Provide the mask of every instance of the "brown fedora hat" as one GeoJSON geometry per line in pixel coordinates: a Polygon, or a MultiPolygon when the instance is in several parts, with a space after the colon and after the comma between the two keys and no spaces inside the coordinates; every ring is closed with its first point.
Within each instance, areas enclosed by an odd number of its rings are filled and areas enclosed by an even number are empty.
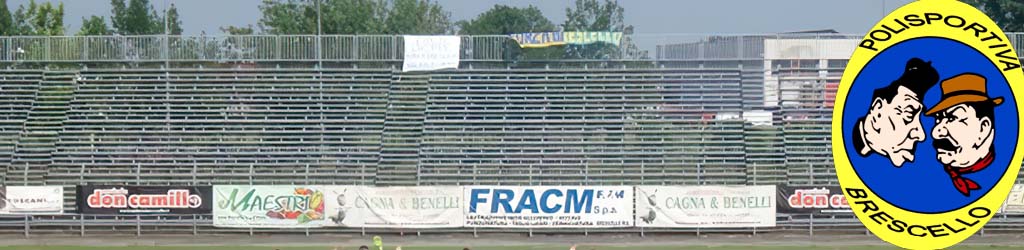
{"type": "Polygon", "coordinates": [[[942,81],[940,84],[942,91],[941,101],[926,112],[925,115],[932,116],[932,115],[955,105],[967,103],[989,101],[995,105],[999,105],[1004,101],[1002,97],[991,98],[987,96],[986,85],[986,78],[980,75],[972,73],[964,73],[942,81]]]}

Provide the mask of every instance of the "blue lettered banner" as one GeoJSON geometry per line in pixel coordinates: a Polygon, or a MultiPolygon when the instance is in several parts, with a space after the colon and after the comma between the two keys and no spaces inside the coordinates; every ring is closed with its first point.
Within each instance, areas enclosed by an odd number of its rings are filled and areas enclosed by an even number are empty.
{"type": "Polygon", "coordinates": [[[539,48],[562,45],[583,45],[595,43],[606,43],[614,45],[619,45],[623,36],[623,32],[538,32],[536,33],[525,33],[511,34],[508,36],[517,42],[521,48],[539,48]]]}
{"type": "Polygon", "coordinates": [[[633,223],[633,188],[629,186],[465,186],[464,190],[465,210],[465,227],[530,228],[598,228],[631,227],[633,223]]]}

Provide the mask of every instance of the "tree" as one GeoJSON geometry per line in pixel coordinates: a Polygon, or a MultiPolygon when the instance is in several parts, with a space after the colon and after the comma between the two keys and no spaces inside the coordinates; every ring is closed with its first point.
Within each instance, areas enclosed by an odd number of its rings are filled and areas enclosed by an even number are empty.
{"type": "Polygon", "coordinates": [[[285,1],[265,0],[260,6],[262,16],[258,24],[263,31],[273,34],[317,34],[317,4],[320,4],[322,34],[382,34],[383,30],[387,4],[381,0],[328,0],[321,2],[314,0],[289,0],[285,1]]]}
{"type": "Polygon", "coordinates": [[[460,21],[456,23],[460,29],[458,34],[471,35],[504,35],[518,33],[556,31],[555,25],[547,18],[543,14],[537,7],[531,5],[525,8],[520,8],[501,5],[495,5],[494,7],[478,16],[474,19],[460,21]]]}
{"type": "Polygon", "coordinates": [[[63,24],[64,8],[63,3],[60,3],[55,7],[49,2],[38,4],[33,0],[31,0],[27,8],[23,5],[19,7],[12,17],[12,30],[13,35],[38,35],[43,36],[64,35],[64,30],[63,24]]]}
{"type": "Polygon", "coordinates": [[[451,32],[451,24],[449,20],[449,14],[437,3],[424,0],[395,0],[391,1],[379,0],[264,0],[260,7],[262,15],[258,25],[264,32],[272,34],[317,34],[317,10],[318,4],[320,10],[321,28],[323,34],[446,34],[451,32]]]}
{"type": "Polygon", "coordinates": [[[171,3],[168,9],[166,14],[167,16],[166,21],[168,26],[167,31],[172,35],[181,35],[183,31],[182,27],[182,23],[179,16],[177,9],[173,3],[171,3]]]}
{"type": "Polygon", "coordinates": [[[974,6],[991,17],[1004,32],[1019,32],[1024,31],[1024,2],[1013,0],[964,0],[964,2],[973,6],[974,6]]]}
{"type": "Polygon", "coordinates": [[[172,4],[167,10],[167,19],[158,13],[148,0],[130,0],[126,5],[125,0],[111,0],[112,11],[111,22],[114,31],[119,34],[126,35],[140,35],[163,34],[165,29],[164,23],[167,22],[167,29],[170,35],[179,35],[182,33],[181,22],[176,7],[172,4]]]}
{"type": "Polygon", "coordinates": [[[7,6],[7,0],[0,0],[0,35],[4,36],[8,36],[16,34],[13,23],[12,17],[10,12],[7,6]]]}
{"type": "MultiPolygon", "coordinates": [[[[621,32],[625,35],[632,34],[634,28],[630,25],[626,25],[624,21],[624,9],[616,1],[606,0],[602,3],[597,0],[576,0],[574,8],[566,8],[566,19],[563,25],[564,31],[590,31],[621,32]]],[[[621,51],[631,51],[636,50],[636,46],[624,36],[621,49],[619,44],[606,44],[570,45],[566,47],[566,56],[570,59],[614,59],[618,58],[622,55],[621,51]]]]}
{"type": "Polygon", "coordinates": [[[252,26],[253,25],[249,25],[244,27],[230,26],[225,26],[220,28],[221,31],[227,34],[232,35],[252,35],[254,34],[254,30],[252,26]]]}
{"type": "Polygon", "coordinates": [[[104,17],[94,15],[87,19],[83,17],[82,24],[81,28],[77,34],[77,35],[82,36],[107,35],[113,34],[113,32],[108,25],[104,17]]]}
{"type": "Polygon", "coordinates": [[[387,34],[449,34],[452,29],[449,13],[445,11],[439,3],[426,0],[394,0],[393,5],[388,12],[385,22],[387,34]]]}
{"type": "MultiPolygon", "coordinates": [[[[496,5],[489,10],[479,15],[475,19],[459,21],[457,25],[460,29],[458,34],[469,35],[503,35],[520,33],[557,31],[557,27],[535,6],[520,8],[501,5],[496,5]]],[[[537,60],[562,58],[564,51],[563,47],[556,46],[545,48],[534,48],[520,49],[516,42],[510,40],[506,46],[509,50],[509,59],[528,59],[537,60]]]]}

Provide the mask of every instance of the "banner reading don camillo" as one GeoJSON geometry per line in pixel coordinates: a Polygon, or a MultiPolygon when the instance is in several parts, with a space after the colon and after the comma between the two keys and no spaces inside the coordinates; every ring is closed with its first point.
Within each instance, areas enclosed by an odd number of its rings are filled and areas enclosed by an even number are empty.
{"type": "Polygon", "coordinates": [[[84,185],[77,187],[77,201],[79,212],[85,214],[209,214],[212,210],[212,188],[208,186],[104,186],[84,185]]]}
{"type": "Polygon", "coordinates": [[[381,187],[357,186],[328,186],[324,188],[327,216],[330,225],[348,227],[389,228],[456,228],[463,226],[462,188],[458,186],[381,187]]]}
{"type": "Polygon", "coordinates": [[[325,221],[324,216],[325,203],[322,189],[317,186],[225,186],[219,185],[214,187],[214,197],[213,222],[216,227],[264,228],[306,228],[323,226],[325,221]]]}

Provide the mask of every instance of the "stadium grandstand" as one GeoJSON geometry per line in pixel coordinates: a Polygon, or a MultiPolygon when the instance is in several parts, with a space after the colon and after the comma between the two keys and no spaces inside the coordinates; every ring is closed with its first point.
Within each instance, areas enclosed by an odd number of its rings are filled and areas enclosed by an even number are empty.
{"type": "MultiPolygon", "coordinates": [[[[739,35],[639,35],[622,38],[641,45],[634,49],[617,49],[598,59],[533,59],[524,54],[507,36],[461,36],[460,68],[427,72],[402,72],[402,36],[252,36],[196,37],[180,36],[0,37],[0,176],[0,186],[63,185],[66,199],[63,216],[0,217],[0,230],[21,232],[23,223],[34,230],[83,233],[90,231],[233,232],[247,230],[210,227],[210,216],[78,216],[74,200],[77,185],[356,185],[387,186],[494,185],[838,185],[832,163],[830,133],[833,99],[847,59],[859,38],[827,31],[802,33],[739,35]]],[[[779,230],[806,230],[811,227],[864,231],[852,215],[829,215],[829,220],[814,221],[813,215],[778,215],[779,230]]],[[[1000,215],[987,228],[1019,227],[1012,216],[1000,215]]],[[[1018,51],[1024,34],[1009,34],[1018,51]]]]}

